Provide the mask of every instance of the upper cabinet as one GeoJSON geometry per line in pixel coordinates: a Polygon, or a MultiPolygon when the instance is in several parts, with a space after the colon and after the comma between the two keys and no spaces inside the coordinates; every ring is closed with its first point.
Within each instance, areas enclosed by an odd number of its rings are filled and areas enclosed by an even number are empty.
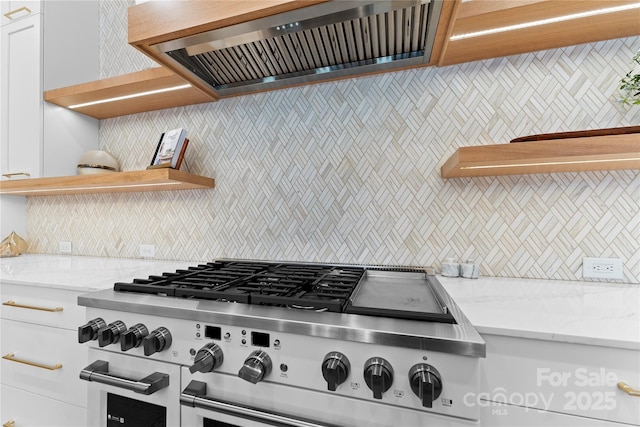
{"type": "Polygon", "coordinates": [[[377,0],[354,2],[319,0],[247,0],[243,2],[185,0],[181,1],[149,1],[130,7],[128,15],[129,43],[159,63],[165,70],[152,70],[48,92],[46,100],[100,118],[204,102],[211,102],[224,97],[408,68],[436,65],[447,65],[640,34],[640,2],[636,0],[430,0],[391,1],[377,0]],[[168,94],[155,90],[181,90],[168,94]],[[100,104],[81,105],[96,101],[100,104]]]}
{"type": "Polygon", "coordinates": [[[0,125],[0,169],[3,175],[36,177],[74,174],[78,159],[86,150],[98,148],[98,122],[87,117],[43,102],[43,90],[62,85],[68,85],[95,79],[99,72],[99,7],[98,2],[48,1],[44,2],[2,2],[3,19],[0,55],[1,78],[0,125]]]}

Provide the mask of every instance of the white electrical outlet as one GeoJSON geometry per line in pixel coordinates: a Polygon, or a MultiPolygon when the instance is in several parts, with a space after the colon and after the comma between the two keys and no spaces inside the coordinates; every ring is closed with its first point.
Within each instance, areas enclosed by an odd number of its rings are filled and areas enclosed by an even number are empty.
{"type": "Polygon", "coordinates": [[[139,255],[143,258],[154,258],[156,254],[156,252],[155,245],[141,244],[139,247],[139,255]]]}
{"type": "Polygon", "coordinates": [[[618,258],[591,258],[585,257],[583,260],[583,278],[608,279],[612,279],[623,280],[623,267],[622,260],[618,258]]]}
{"type": "Polygon", "coordinates": [[[65,241],[60,241],[59,244],[59,252],[62,254],[71,254],[72,252],[72,246],[71,242],[65,241]]]}

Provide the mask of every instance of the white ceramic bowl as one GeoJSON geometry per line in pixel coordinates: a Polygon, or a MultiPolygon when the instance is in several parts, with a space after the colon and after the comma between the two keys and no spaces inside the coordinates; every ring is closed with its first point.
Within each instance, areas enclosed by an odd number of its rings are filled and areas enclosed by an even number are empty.
{"type": "Polygon", "coordinates": [[[77,169],[80,175],[93,174],[111,173],[119,171],[119,164],[116,158],[109,153],[101,150],[90,150],[83,154],[78,163],[77,169]]]}

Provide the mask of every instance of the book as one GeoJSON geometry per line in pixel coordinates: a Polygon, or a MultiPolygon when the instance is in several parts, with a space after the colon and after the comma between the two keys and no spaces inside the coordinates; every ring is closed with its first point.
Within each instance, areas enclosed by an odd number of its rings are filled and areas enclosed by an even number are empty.
{"type": "Polygon", "coordinates": [[[178,170],[179,170],[183,160],[186,149],[188,145],[189,139],[185,137],[184,145],[183,143],[182,148],[177,160],[175,167],[172,167],[172,164],[168,162],[164,163],[159,163],[155,165],[151,165],[146,168],[147,169],[151,169],[172,168],[178,170]]]}
{"type": "Polygon", "coordinates": [[[184,150],[186,146],[185,142],[186,138],[187,130],[183,128],[178,128],[162,133],[154,154],[150,167],[170,167],[176,169],[180,168],[179,167],[178,161],[182,162],[181,155],[184,156],[184,150]]]}

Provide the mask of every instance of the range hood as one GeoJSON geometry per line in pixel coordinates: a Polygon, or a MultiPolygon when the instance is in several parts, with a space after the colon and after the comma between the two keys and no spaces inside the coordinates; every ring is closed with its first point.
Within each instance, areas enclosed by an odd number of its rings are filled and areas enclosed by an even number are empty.
{"type": "Polygon", "coordinates": [[[427,65],[430,60],[443,0],[383,1],[361,1],[334,0],[171,40],[148,45],[152,53],[194,85],[207,88],[218,98],[364,74],[427,65]]]}

